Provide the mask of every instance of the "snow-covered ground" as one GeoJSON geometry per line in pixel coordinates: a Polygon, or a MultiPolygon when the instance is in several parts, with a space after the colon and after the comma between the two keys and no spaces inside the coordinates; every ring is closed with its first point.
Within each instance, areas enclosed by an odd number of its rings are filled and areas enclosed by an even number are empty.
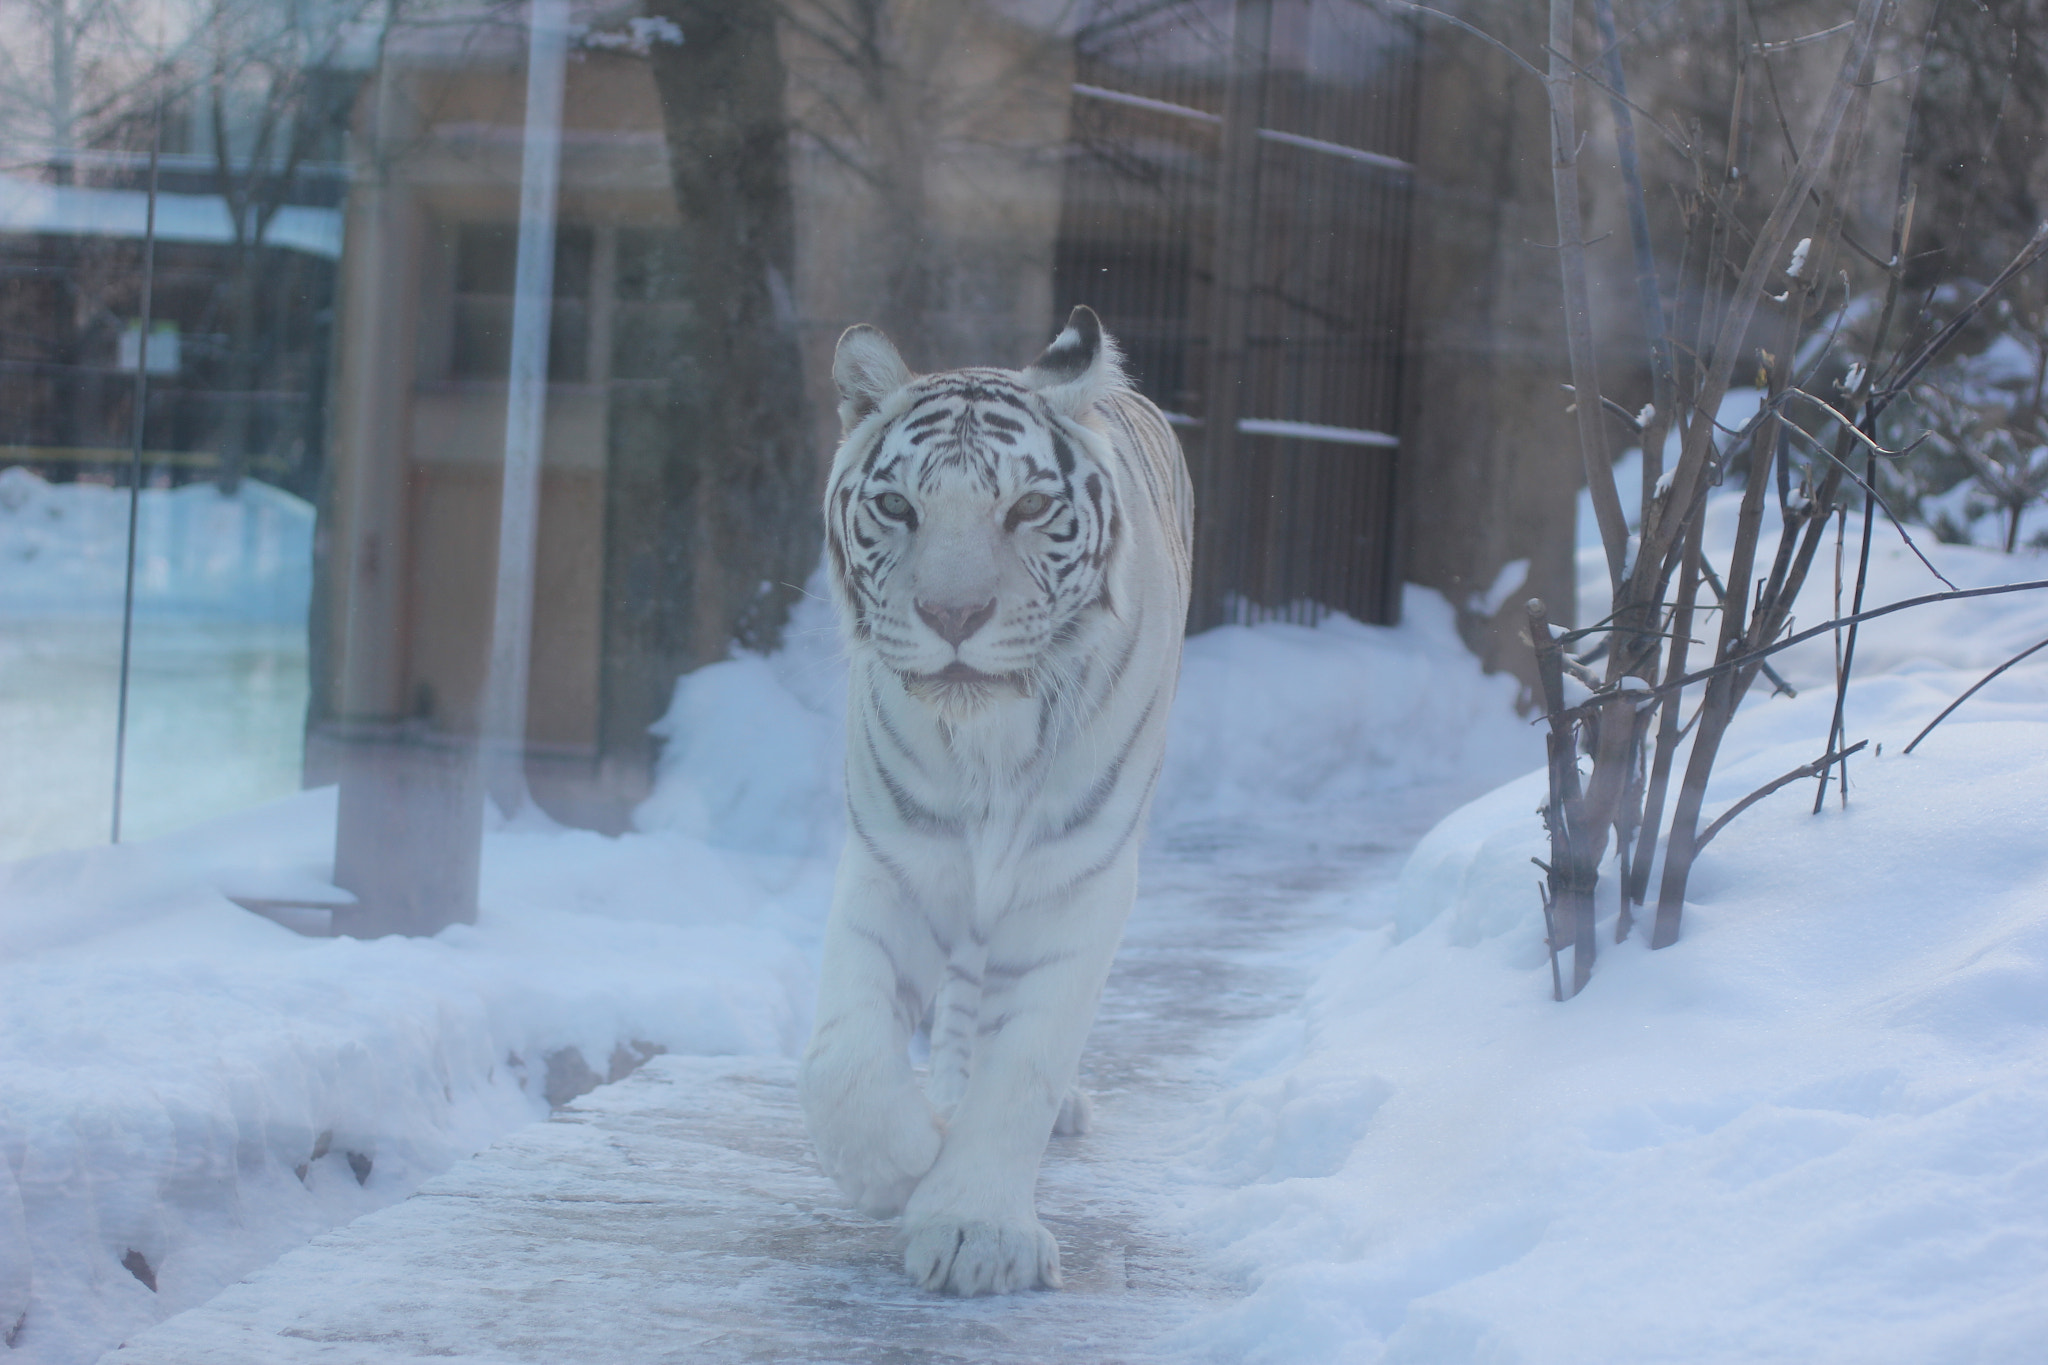
{"type": "MultiPolygon", "coordinates": [[[[480,922],[427,940],[306,940],[234,906],[227,895],[285,897],[319,888],[332,870],[333,793],[313,791],[154,841],[32,858],[0,873],[0,1167],[0,1231],[20,1213],[0,1274],[0,1308],[26,1361],[86,1361],[143,1325],[205,1299],[314,1232],[396,1199],[496,1135],[545,1115],[550,1078],[629,1064],[635,1044],[708,1055],[793,1054],[806,1033],[814,957],[840,831],[836,777],[841,675],[827,611],[815,600],[803,609],[784,653],[705,668],[678,686],[660,781],[631,834],[616,840],[526,817],[487,834],[480,922]],[[154,1293],[121,1264],[132,1255],[157,1282],[154,1293]]],[[[1229,628],[1192,641],[1158,823],[1203,847],[1264,827],[1293,842],[1343,830],[1346,813],[1395,789],[1439,806],[1526,767],[1539,752],[1532,732],[1511,714],[1512,682],[1476,674],[1440,600],[1415,592],[1407,625],[1229,628]]]]}
{"type": "MultiPolygon", "coordinates": [[[[2048,593],[1944,603],[1866,625],[1847,709],[1850,738],[1874,742],[1851,766],[1851,801],[1811,814],[1813,783],[1786,789],[1730,825],[1696,865],[1681,943],[1653,955],[1642,936],[1609,948],[1583,996],[1552,1005],[1537,891],[1545,778],[1536,771],[1455,812],[1424,838],[1395,884],[1357,887],[1353,930],[1303,1004],[1252,1038],[1234,1063],[1242,1079],[1193,1157],[1233,1183],[1187,1222],[1252,1289],[1246,1300],[1189,1334],[1219,1359],[1257,1361],[2031,1362],[2048,1355],[2048,665],[2040,654],[1991,683],[1907,756],[1905,743],[1982,674],[2048,635],[2048,593]]],[[[1824,752],[1832,703],[1833,647],[1821,639],[1778,657],[1796,700],[1755,691],[1725,743],[1707,815],[1824,752]]],[[[1920,533],[1921,548],[1961,588],[2048,577],[2048,556],[1945,546],[1920,533]]],[[[1888,527],[1880,527],[1868,602],[1875,605],[1942,588],[1888,527]]],[[[1605,558],[1592,540],[1581,547],[1581,621],[1603,617],[1605,558]]],[[[1829,620],[1836,584],[1825,565],[1800,601],[1799,625],[1829,620]]],[[[1723,563],[1733,536],[1734,498],[1712,507],[1708,548],[1723,563]]],[[[1609,862],[1602,944],[1611,938],[1614,880],[1609,862]]],[[[1852,574],[1860,524],[1849,519],[1846,561],[1852,574]]]]}
{"type": "MultiPolygon", "coordinates": [[[[299,787],[307,686],[306,610],[310,591],[313,508],[288,494],[251,480],[231,499],[209,484],[143,489],[137,522],[136,604],[123,813],[124,836],[149,837],[289,794],[299,787]]],[[[49,484],[19,466],[0,470],[0,820],[0,861],[105,842],[111,829],[128,491],[91,483],[49,484]]]]}
{"type": "MultiPolygon", "coordinates": [[[[1584,996],[1552,1004],[1531,855],[1542,853],[1538,734],[1511,714],[1512,683],[1478,676],[1437,599],[1411,589],[1406,625],[1228,628],[1191,640],[1147,884],[1185,889],[1206,877],[1279,878],[1295,853],[1316,858],[1311,928],[1224,950],[1315,982],[1302,1000],[1218,1032],[1206,1092],[1168,1152],[1180,1192],[1151,1215],[1243,1294],[1160,1345],[1172,1353],[1245,1361],[2027,1361],[2048,1335],[2048,661],[2014,668],[1905,757],[1911,734],[1985,670],[2048,634],[2048,599],[2002,596],[1900,615],[1865,630],[1848,714],[1851,734],[1884,745],[1853,763],[1850,807],[1810,816],[1811,787],[1788,789],[1732,824],[1699,863],[1680,945],[1610,947],[1584,996]],[[1397,878],[1363,849],[1495,785],[1428,833],[1397,878]]],[[[311,792],[156,842],[37,858],[0,869],[0,1315],[23,1361],[78,1362],[254,1270],[313,1232],[395,1200],[493,1137],[544,1114],[549,1075],[628,1064],[635,1043],[687,1054],[788,1054],[800,1045],[835,841],[836,668],[824,613],[813,603],[783,654],[706,668],[678,687],[664,774],[634,833],[613,841],[528,818],[488,833],[481,921],[425,941],[301,940],[223,898],[323,883],[331,863],[332,795],[311,792]]],[[[1729,737],[1709,812],[1822,750],[1832,653],[1819,641],[1783,659],[1799,698],[1754,697],[1729,737]]],[[[1964,586],[2048,575],[2043,558],[1925,547],[1964,586]]],[[[1873,601],[1926,591],[1926,571],[1884,534],[1873,601]]],[[[1823,621],[1832,583],[1821,581],[1799,617],[1823,621]]]]}

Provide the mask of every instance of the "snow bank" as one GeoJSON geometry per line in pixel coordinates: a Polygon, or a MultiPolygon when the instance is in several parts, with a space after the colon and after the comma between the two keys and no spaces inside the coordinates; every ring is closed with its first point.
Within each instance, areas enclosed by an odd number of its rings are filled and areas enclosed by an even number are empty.
{"type": "MultiPolygon", "coordinates": [[[[191,618],[277,623],[303,623],[311,590],[314,508],[297,497],[254,480],[245,480],[234,496],[223,496],[213,484],[192,484],[174,489],[142,489],[137,522],[136,609],[139,618],[191,618]]],[[[50,483],[19,466],[0,470],[0,618],[18,620],[119,615],[123,601],[130,496],[128,490],[95,483],[50,483]]]]}
{"type": "Polygon", "coordinates": [[[1197,820],[1241,820],[1266,814],[1294,818],[1395,788],[1495,782],[1542,761],[1542,738],[1513,712],[1517,688],[1509,675],[1481,676],[1456,633],[1454,612],[1437,593],[1411,585],[1405,589],[1402,624],[1395,628],[1371,627],[1338,615],[1313,628],[1280,624],[1219,627],[1187,642],[1166,765],[1155,809],[1155,827],[1197,820]]]}
{"type": "MultiPolygon", "coordinates": [[[[1554,1005],[1532,857],[1545,855],[1540,772],[1506,785],[1444,819],[1416,848],[1397,885],[1354,891],[1355,941],[1326,967],[1303,1007],[1251,1041],[1232,1065],[1238,1084],[1188,1155],[1192,1168],[1233,1187],[1192,1212],[1189,1224],[1253,1289],[1181,1343],[1219,1360],[1273,1362],[1727,1361],[2034,1362],[2048,1331],[2048,812],[2048,664],[2022,664],[1944,723],[1911,757],[1900,752],[1919,727],[1993,664],[2048,634],[2048,603],[2009,596],[1902,614],[1865,631],[1848,709],[1850,736],[1883,744],[1852,763],[1851,804],[1809,816],[1812,786],[1801,783],[1744,815],[1700,859],[1679,945],[1652,955],[1637,936],[1606,952],[1586,993],[1554,1005]]],[[[1831,653],[1823,643],[1785,658],[1798,700],[1754,694],[1730,732],[1707,804],[1708,815],[1822,751],[1831,705],[1831,653]]],[[[1943,572],[1966,585],[2048,576],[2044,560],[1929,545],[1943,572]]],[[[1872,603],[1929,590],[1928,573],[1884,531],[1872,603]]],[[[1803,622],[1824,620],[1833,583],[1820,582],[1799,605],[1803,622]]],[[[1611,946],[1613,879],[1610,862],[1601,943],[1611,946]]],[[[1730,517],[1720,505],[1709,535],[1725,549],[1730,517]]]]}
{"type": "MultiPolygon", "coordinates": [[[[805,955],[755,910],[772,896],[701,849],[612,841],[534,821],[490,836],[482,921],[426,940],[306,940],[229,902],[227,894],[281,896],[322,889],[332,871],[332,790],[307,794],[161,841],[0,866],[0,1161],[20,1204],[34,1284],[13,1360],[91,1360],[126,1334],[205,1298],[316,1232],[403,1197],[425,1178],[547,1110],[544,1094],[579,1065],[603,1078],[635,1043],[701,1053],[787,1053],[801,1039],[811,974],[805,955]],[[154,1294],[124,1262],[132,1255],[156,1282],[154,1294]]],[[[784,888],[814,901],[823,895],[823,873],[784,888]]],[[[0,1224],[10,1219],[10,1186],[0,1183],[0,1224]]],[[[11,1281],[0,1256],[0,1295],[11,1281]]]]}
{"type": "MultiPolygon", "coordinates": [[[[1513,710],[1518,687],[1509,675],[1483,676],[1457,636],[1453,611],[1436,592],[1409,585],[1399,627],[1368,626],[1339,614],[1314,627],[1275,623],[1215,628],[1187,641],[1165,765],[1155,803],[1153,826],[1347,818],[1354,804],[1402,788],[1478,790],[1542,761],[1542,736],[1513,710]]],[[[637,829],[695,838],[716,847],[795,856],[834,856],[841,836],[844,667],[830,611],[817,591],[795,613],[788,648],[770,657],[747,656],[699,670],[679,681],[669,713],[653,728],[666,740],[656,792],[635,812],[637,829]]]]}

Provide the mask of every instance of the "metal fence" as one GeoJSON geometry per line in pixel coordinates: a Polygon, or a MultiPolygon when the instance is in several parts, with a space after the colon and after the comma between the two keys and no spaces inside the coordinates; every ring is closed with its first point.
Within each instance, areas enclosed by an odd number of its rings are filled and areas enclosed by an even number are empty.
{"type": "Polygon", "coordinates": [[[1125,345],[1137,383],[1179,426],[1198,488],[1197,580],[1191,627],[1274,618],[1309,622],[1334,609],[1377,623],[1396,620],[1400,603],[1395,501],[1416,92],[1416,37],[1406,25],[1352,0],[1101,0],[1078,35],[1074,113],[1054,282],[1057,310],[1088,302],[1125,345]]]}

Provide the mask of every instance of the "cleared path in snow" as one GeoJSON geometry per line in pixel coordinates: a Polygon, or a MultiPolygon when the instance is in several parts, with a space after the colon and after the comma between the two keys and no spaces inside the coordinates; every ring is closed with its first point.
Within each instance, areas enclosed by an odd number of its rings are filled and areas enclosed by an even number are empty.
{"type": "Polygon", "coordinates": [[[1339,913],[1323,889],[1393,876],[1426,801],[1393,820],[1349,819],[1342,843],[1239,829],[1185,827],[1162,832],[1084,1063],[1083,1082],[1096,1100],[1095,1132],[1053,1142],[1040,1178],[1039,1210],[1062,1248],[1066,1291],[960,1302],[914,1290],[901,1273],[893,1226],[853,1214],[811,1160],[795,1099],[791,1060],[665,1057],[431,1180],[409,1199],[326,1234],[202,1306],[166,1321],[104,1358],[118,1365],[339,1365],[436,1357],[498,1362],[657,1361],[1007,1362],[1151,1360],[1196,1350],[1188,1336],[1161,1342],[1238,1292],[1206,1266],[1177,1217],[1188,1196],[1205,1185],[1194,1151],[1237,1038],[1297,1000],[1339,913]]]}

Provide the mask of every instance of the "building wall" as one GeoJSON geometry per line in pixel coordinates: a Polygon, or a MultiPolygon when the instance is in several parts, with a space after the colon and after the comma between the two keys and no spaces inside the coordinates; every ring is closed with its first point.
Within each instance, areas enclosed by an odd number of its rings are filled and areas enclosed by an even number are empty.
{"type": "MultiPolygon", "coordinates": [[[[1401,496],[1407,579],[1440,590],[1457,610],[1462,633],[1487,666],[1534,681],[1523,606],[1531,596],[1543,598],[1553,621],[1571,621],[1575,615],[1574,518],[1584,471],[1563,385],[1569,381],[1556,253],[1542,246],[1555,240],[1547,113],[1543,86],[1498,52],[1466,34],[1438,25],[1426,28],[1417,157],[1419,167],[1410,302],[1410,341],[1401,496]],[[1490,614],[1480,602],[1504,568],[1526,559],[1528,570],[1490,614]]],[[[1520,52],[1538,51],[1545,35],[1541,10],[1476,0],[1458,11],[1520,52]]]]}
{"type": "MultiPolygon", "coordinates": [[[[464,225],[516,225],[525,72],[510,56],[482,70],[403,62],[366,93],[357,124],[362,163],[350,200],[334,405],[334,475],[326,508],[324,622],[333,661],[314,724],[420,722],[442,733],[474,736],[479,720],[491,629],[507,395],[503,379],[463,373],[455,355],[457,248],[464,225]]],[[[569,66],[558,222],[592,242],[587,286],[578,299],[559,299],[582,313],[575,381],[550,383],[544,435],[527,732],[536,797],[568,818],[615,825],[645,782],[642,774],[616,792],[600,772],[604,535],[613,358],[613,249],[619,229],[659,229],[674,222],[654,87],[643,62],[597,55],[569,66]]],[[[318,744],[309,749],[309,778],[327,777],[318,744]]]]}

